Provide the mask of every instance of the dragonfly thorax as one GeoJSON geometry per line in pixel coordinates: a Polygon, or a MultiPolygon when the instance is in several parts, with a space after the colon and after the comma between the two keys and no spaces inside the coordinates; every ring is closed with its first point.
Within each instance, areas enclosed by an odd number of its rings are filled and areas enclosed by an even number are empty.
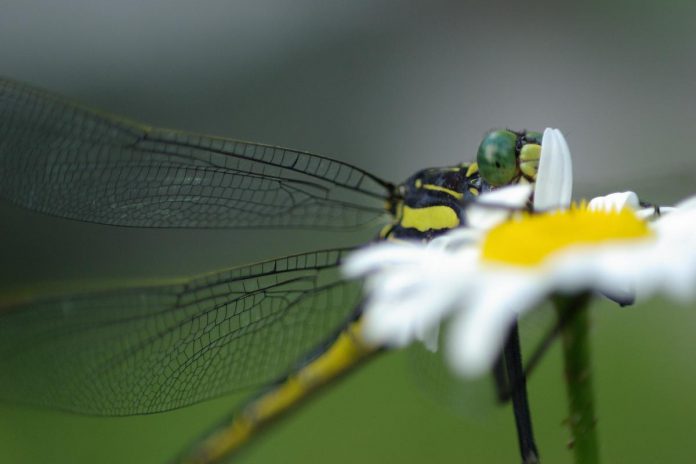
{"type": "Polygon", "coordinates": [[[490,190],[492,186],[480,177],[477,163],[465,163],[457,166],[438,168],[428,168],[417,172],[396,188],[397,196],[393,201],[394,220],[382,230],[380,237],[390,239],[413,239],[428,240],[450,229],[465,224],[464,206],[482,192],[490,190]]]}

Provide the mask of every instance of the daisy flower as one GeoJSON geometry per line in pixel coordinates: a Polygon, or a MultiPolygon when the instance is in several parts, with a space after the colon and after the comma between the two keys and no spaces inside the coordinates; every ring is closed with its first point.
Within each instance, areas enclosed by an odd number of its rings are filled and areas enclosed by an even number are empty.
{"type": "Polygon", "coordinates": [[[510,327],[519,316],[536,306],[553,293],[572,294],[593,289],[623,303],[645,298],[660,292],[680,300],[692,300],[696,294],[696,196],[659,215],[655,208],[641,209],[636,194],[627,192],[594,199],[588,203],[568,207],[572,172],[567,146],[558,131],[547,129],[544,137],[534,202],[535,213],[501,214],[500,208],[486,208],[487,203],[521,208],[531,192],[523,186],[500,189],[482,197],[466,211],[471,228],[452,231],[426,245],[413,243],[390,243],[375,245],[351,255],[343,270],[351,277],[366,276],[367,303],[364,319],[364,335],[371,342],[401,347],[418,339],[433,347],[440,323],[447,318],[452,318],[445,342],[447,359],[458,374],[474,376],[488,371],[502,348],[510,327]]]}

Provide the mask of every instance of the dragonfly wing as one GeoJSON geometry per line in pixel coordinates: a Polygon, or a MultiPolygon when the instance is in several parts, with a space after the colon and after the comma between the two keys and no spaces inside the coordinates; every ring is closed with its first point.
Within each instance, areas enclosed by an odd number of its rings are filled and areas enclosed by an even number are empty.
{"type": "Polygon", "coordinates": [[[337,266],[348,249],[338,249],[291,256],[205,275],[185,281],[135,288],[118,288],[34,300],[28,299],[0,304],[0,398],[84,413],[102,415],[132,415],[170,410],[233,391],[267,384],[283,375],[345,324],[360,300],[359,284],[341,281],[337,266]]]}
{"type": "Polygon", "coordinates": [[[392,187],[364,170],[318,155],[278,147],[148,127],[125,119],[90,109],[66,99],[21,83],[0,78],[0,196],[29,209],[61,217],[104,224],[143,227],[268,227],[346,228],[363,226],[385,216],[384,203],[392,187]]]}

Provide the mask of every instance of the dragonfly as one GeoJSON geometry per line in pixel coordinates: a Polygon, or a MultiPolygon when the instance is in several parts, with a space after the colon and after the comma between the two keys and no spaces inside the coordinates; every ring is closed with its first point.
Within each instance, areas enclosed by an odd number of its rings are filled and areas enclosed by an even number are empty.
{"type": "MultiPolygon", "coordinates": [[[[177,462],[210,463],[225,460],[279,417],[334,380],[386,349],[365,342],[361,330],[362,301],[360,283],[342,280],[338,266],[353,247],[306,252],[166,282],[3,296],[0,300],[0,371],[0,399],[91,415],[122,416],[164,412],[240,390],[258,387],[259,393],[184,451],[177,462]]],[[[465,206],[480,194],[505,185],[534,182],[540,156],[541,133],[530,131],[493,130],[480,143],[476,161],[446,167],[422,169],[397,185],[350,164],[303,151],[153,127],[112,115],[18,81],[3,78],[0,82],[0,197],[28,210],[77,221],[134,228],[190,228],[351,230],[357,228],[379,228],[375,240],[429,240],[453,228],[466,226],[465,206]]],[[[514,328],[494,372],[502,398],[513,401],[521,456],[525,464],[537,461],[517,332],[514,328]]]]}

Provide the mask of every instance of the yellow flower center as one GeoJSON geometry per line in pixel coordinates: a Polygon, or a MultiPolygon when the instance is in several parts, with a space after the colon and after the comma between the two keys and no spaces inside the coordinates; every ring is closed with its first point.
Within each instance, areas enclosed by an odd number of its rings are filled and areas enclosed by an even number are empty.
{"type": "Polygon", "coordinates": [[[575,206],[568,210],[542,214],[526,214],[501,224],[490,231],[485,238],[482,249],[482,260],[522,266],[531,266],[538,265],[554,253],[575,245],[603,244],[609,242],[651,238],[652,233],[647,224],[636,216],[631,209],[625,208],[620,211],[589,211],[585,205],[575,206]]]}

